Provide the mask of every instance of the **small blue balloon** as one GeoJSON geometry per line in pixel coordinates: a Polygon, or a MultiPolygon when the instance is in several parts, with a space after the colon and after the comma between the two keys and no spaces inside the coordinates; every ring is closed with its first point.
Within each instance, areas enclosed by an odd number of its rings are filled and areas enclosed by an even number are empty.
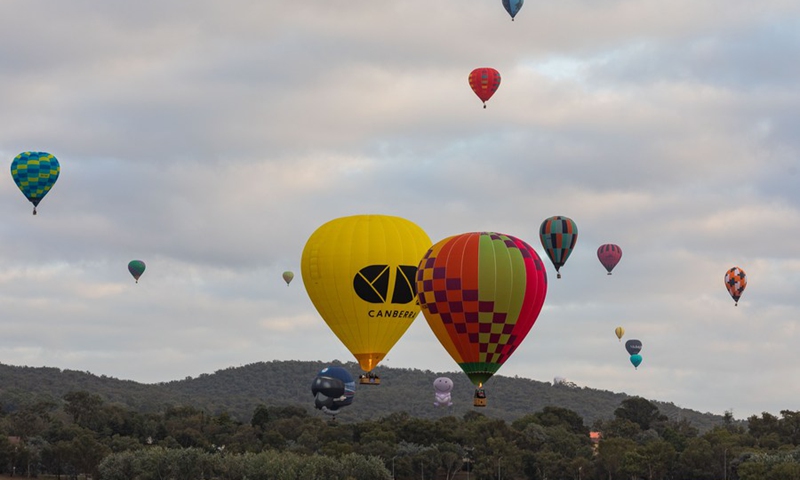
{"type": "Polygon", "coordinates": [[[524,0],[502,0],[502,4],[513,20],[514,18],[521,8],[524,0]]]}

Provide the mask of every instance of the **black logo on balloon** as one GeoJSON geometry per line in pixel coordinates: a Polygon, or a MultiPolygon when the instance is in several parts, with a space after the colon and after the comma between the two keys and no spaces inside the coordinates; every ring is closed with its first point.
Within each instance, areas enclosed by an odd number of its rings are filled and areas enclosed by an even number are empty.
{"type": "Polygon", "coordinates": [[[362,268],[353,278],[353,288],[358,297],[367,302],[378,304],[384,303],[401,304],[407,304],[416,299],[416,288],[415,279],[417,270],[417,266],[401,265],[394,268],[388,265],[373,265],[362,268]],[[391,293],[391,300],[389,303],[389,287],[392,274],[395,278],[394,287],[391,293]]]}

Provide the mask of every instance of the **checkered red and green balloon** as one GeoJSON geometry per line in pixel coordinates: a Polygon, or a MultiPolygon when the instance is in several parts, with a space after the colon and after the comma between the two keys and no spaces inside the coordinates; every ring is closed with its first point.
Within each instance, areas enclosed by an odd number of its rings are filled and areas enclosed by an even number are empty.
{"type": "Polygon", "coordinates": [[[440,342],[474,384],[480,386],[489,379],[520,345],[534,324],[542,308],[547,290],[546,268],[538,255],[526,242],[512,236],[493,232],[474,232],[449,237],[433,245],[423,257],[417,271],[416,288],[421,309],[429,325],[440,342]]]}

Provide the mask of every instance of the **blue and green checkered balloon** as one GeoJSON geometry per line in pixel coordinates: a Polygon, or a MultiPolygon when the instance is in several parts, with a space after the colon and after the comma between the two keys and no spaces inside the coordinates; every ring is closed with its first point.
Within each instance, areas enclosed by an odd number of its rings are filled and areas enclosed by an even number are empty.
{"type": "Polygon", "coordinates": [[[58,178],[60,171],[59,161],[51,154],[44,152],[23,152],[15,157],[11,165],[11,174],[16,184],[29,201],[34,205],[33,214],[37,213],[36,207],[53,186],[58,178]]]}

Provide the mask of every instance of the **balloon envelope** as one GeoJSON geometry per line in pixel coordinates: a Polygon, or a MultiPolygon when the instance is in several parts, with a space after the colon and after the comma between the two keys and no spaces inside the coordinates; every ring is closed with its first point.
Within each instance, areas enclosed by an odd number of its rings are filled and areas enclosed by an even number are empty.
{"type": "Polygon", "coordinates": [[[641,355],[637,354],[633,354],[630,356],[630,360],[634,367],[637,368],[641,364],[643,359],[641,355]]]}
{"type": "Polygon", "coordinates": [[[557,273],[557,278],[561,277],[559,270],[564,265],[571,253],[577,241],[578,231],[576,224],[572,219],[564,216],[554,216],[548,218],[543,221],[540,227],[540,240],[557,273]]]}
{"type": "Polygon", "coordinates": [[[39,203],[54,185],[60,173],[60,164],[54,155],[44,152],[22,152],[14,158],[11,165],[11,175],[19,189],[34,206],[33,214],[36,214],[36,208],[39,203]]]}
{"type": "Polygon", "coordinates": [[[523,0],[502,0],[503,5],[505,9],[509,14],[513,20],[514,18],[521,8],[524,2],[523,0]]]}
{"type": "Polygon", "coordinates": [[[451,393],[454,385],[452,380],[447,377],[440,377],[435,379],[433,383],[435,396],[434,406],[452,406],[451,393]]]}
{"type": "Polygon", "coordinates": [[[621,248],[617,245],[613,244],[605,244],[598,247],[597,255],[600,262],[606,269],[610,276],[613,269],[621,259],[622,253],[621,248]]]}
{"type": "Polygon", "coordinates": [[[317,375],[312,383],[312,393],[315,397],[315,408],[322,410],[326,413],[335,414],[340,408],[350,405],[354,399],[355,389],[355,383],[349,372],[341,367],[331,366],[322,369],[317,375]]]}
{"type": "Polygon", "coordinates": [[[470,86],[474,92],[483,102],[485,109],[485,104],[493,95],[499,87],[501,80],[499,72],[493,68],[485,67],[477,68],[470,73],[468,78],[470,86]]]}
{"type": "Polygon", "coordinates": [[[537,253],[525,242],[509,235],[487,232],[474,232],[449,237],[433,245],[421,260],[417,274],[417,292],[423,313],[430,327],[442,345],[475,385],[480,386],[494,374],[522,342],[535,322],[543,306],[547,289],[546,270],[537,253]]]}
{"type": "Polygon", "coordinates": [[[131,275],[133,276],[137,284],[139,278],[144,272],[146,267],[144,262],[140,260],[132,260],[128,265],[128,269],[131,275]]]}
{"type": "Polygon", "coordinates": [[[637,354],[641,351],[642,347],[642,342],[636,339],[631,339],[626,342],[625,347],[628,353],[632,355],[637,354]]]}
{"type": "Polygon", "coordinates": [[[287,271],[283,272],[282,277],[288,286],[294,277],[294,273],[290,271],[287,271]]]}
{"type": "Polygon", "coordinates": [[[724,280],[726,288],[731,296],[734,300],[736,305],[738,306],[738,302],[747,284],[746,274],[740,267],[732,267],[725,274],[724,280]]]}
{"type": "Polygon", "coordinates": [[[319,227],[309,238],[302,253],[301,268],[303,283],[312,302],[323,319],[339,339],[354,356],[365,371],[371,371],[384,357],[405,332],[419,313],[414,280],[419,260],[432,243],[421,227],[403,218],[381,215],[356,215],[333,220],[319,227]]]}
{"type": "Polygon", "coordinates": [[[625,331],[623,327],[620,326],[615,329],[615,333],[619,340],[624,336],[624,333],[625,331]]]}

